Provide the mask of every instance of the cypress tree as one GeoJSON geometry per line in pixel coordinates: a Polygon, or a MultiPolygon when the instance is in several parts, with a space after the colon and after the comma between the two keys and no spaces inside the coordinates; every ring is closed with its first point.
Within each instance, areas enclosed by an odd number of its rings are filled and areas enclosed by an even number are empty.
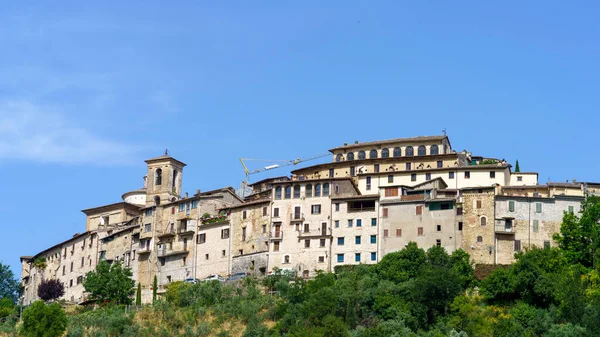
{"type": "Polygon", "coordinates": [[[521,172],[520,171],[519,162],[520,161],[516,160],[515,173],[521,172]]]}
{"type": "Polygon", "coordinates": [[[141,283],[138,283],[137,291],[136,296],[136,306],[141,306],[141,283]]]}
{"type": "Polygon", "coordinates": [[[153,282],[153,288],[152,303],[154,304],[156,300],[157,290],[157,277],[155,274],[153,282]]]}

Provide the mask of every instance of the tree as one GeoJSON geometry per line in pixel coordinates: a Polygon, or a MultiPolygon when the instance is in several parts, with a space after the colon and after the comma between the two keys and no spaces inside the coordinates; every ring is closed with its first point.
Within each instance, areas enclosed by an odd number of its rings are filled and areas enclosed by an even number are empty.
{"type": "Polygon", "coordinates": [[[38,296],[43,300],[47,302],[55,299],[59,298],[64,295],[64,286],[59,280],[55,279],[49,280],[42,280],[38,288],[38,296]]]}
{"type": "Polygon", "coordinates": [[[136,306],[141,306],[141,283],[138,283],[136,295],[136,306]]]}
{"type": "Polygon", "coordinates": [[[21,335],[28,337],[55,337],[62,336],[67,326],[67,319],[66,315],[57,302],[47,305],[42,301],[36,301],[23,312],[23,324],[21,328],[21,335]]]}
{"type": "Polygon", "coordinates": [[[14,304],[17,301],[20,288],[19,282],[15,278],[13,273],[10,269],[8,265],[5,265],[0,262],[0,299],[9,298],[14,304]]]}
{"type": "Polygon", "coordinates": [[[102,261],[97,266],[95,271],[88,272],[83,282],[84,289],[91,294],[90,299],[102,302],[112,302],[118,304],[130,304],[131,300],[130,296],[134,294],[135,281],[132,278],[132,271],[128,268],[123,268],[121,263],[117,261],[111,264],[106,261],[102,261]]]}
{"type": "Polygon", "coordinates": [[[519,161],[517,160],[516,159],[515,172],[515,173],[519,173],[520,171],[519,161]]]}
{"type": "Polygon", "coordinates": [[[417,276],[421,267],[426,261],[426,255],[424,250],[419,248],[415,242],[409,242],[407,246],[400,251],[386,254],[381,261],[377,264],[376,269],[381,278],[398,283],[404,282],[417,276]]]}
{"type": "Polygon", "coordinates": [[[154,304],[156,300],[157,294],[157,277],[158,276],[154,275],[153,284],[153,288],[152,303],[154,304]]]}
{"type": "Polygon", "coordinates": [[[598,223],[600,220],[600,197],[596,196],[589,196],[582,202],[580,216],[567,212],[564,215],[560,230],[560,233],[556,233],[552,238],[558,242],[560,248],[569,262],[573,264],[579,263],[588,268],[594,267],[599,244],[600,230],[598,223]]]}

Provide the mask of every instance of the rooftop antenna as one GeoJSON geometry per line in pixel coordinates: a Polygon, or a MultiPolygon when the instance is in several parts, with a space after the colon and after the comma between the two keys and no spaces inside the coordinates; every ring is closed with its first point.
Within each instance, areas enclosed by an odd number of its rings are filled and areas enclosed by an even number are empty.
{"type": "Polygon", "coordinates": [[[165,156],[169,156],[169,152],[168,149],[165,149],[165,153],[164,154],[165,156]]]}
{"type": "Polygon", "coordinates": [[[444,136],[446,136],[446,129],[445,127],[442,131],[444,136]]]}

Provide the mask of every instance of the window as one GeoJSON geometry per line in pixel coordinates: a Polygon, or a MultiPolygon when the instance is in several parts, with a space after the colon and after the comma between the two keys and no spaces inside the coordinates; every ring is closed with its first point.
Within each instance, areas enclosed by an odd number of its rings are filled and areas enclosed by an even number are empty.
{"type": "Polygon", "coordinates": [[[482,226],[486,226],[487,224],[487,218],[484,216],[482,216],[480,220],[481,227],[482,226]]]}
{"type": "Polygon", "coordinates": [[[436,228],[437,232],[441,232],[441,225],[437,225],[436,228]]]}
{"type": "Polygon", "coordinates": [[[419,227],[417,228],[418,230],[418,236],[423,236],[423,227],[419,227]]]}
{"type": "Polygon", "coordinates": [[[339,228],[339,220],[335,220],[334,223],[335,228],[339,228]]]}
{"type": "Polygon", "coordinates": [[[308,239],[306,239],[304,243],[305,243],[304,246],[306,248],[310,248],[310,240],[308,239]]]}
{"type": "Polygon", "coordinates": [[[273,250],[274,252],[278,252],[279,251],[280,243],[279,241],[275,241],[273,244],[273,250]]]}
{"type": "Polygon", "coordinates": [[[377,256],[376,252],[371,252],[371,261],[376,261],[377,257],[377,256]]]}
{"type": "Polygon", "coordinates": [[[371,190],[371,178],[372,177],[368,176],[366,178],[366,190],[371,190]]]}
{"type": "Polygon", "coordinates": [[[340,205],[339,203],[335,203],[334,208],[336,212],[340,210],[340,205]]]}
{"type": "Polygon", "coordinates": [[[247,217],[247,212],[245,209],[242,213],[242,219],[246,219],[247,217]]]}
{"type": "Polygon", "coordinates": [[[267,216],[267,208],[266,206],[262,208],[262,214],[263,216],[267,216]]]}
{"type": "Polygon", "coordinates": [[[439,160],[441,161],[437,161],[437,168],[443,168],[443,161],[439,160]]]}
{"type": "Polygon", "coordinates": [[[325,247],[326,243],[326,239],[320,239],[320,247],[325,247]]]}
{"type": "Polygon", "coordinates": [[[411,181],[413,181],[413,182],[417,180],[417,175],[416,173],[412,173],[411,176],[411,181]]]}
{"type": "Polygon", "coordinates": [[[222,250],[222,257],[226,257],[226,250],[222,250]]]}
{"type": "Polygon", "coordinates": [[[330,178],[334,177],[334,169],[332,168],[333,169],[329,169],[329,176],[330,178]]]}
{"type": "Polygon", "coordinates": [[[552,246],[551,245],[550,241],[546,240],[544,242],[544,249],[548,249],[552,246]]]}
{"type": "Polygon", "coordinates": [[[464,178],[466,179],[470,179],[470,171],[465,171],[464,174],[464,178]]]}
{"type": "Polygon", "coordinates": [[[417,206],[416,207],[416,215],[420,215],[422,214],[423,206],[421,205],[417,206]]]}
{"type": "Polygon", "coordinates": [[[425,180],[427,181],[431,180],[431,173],[425,173],[425,180]]]}
{"type": "Polygon", "coordinates": [[[436,244],[437,246],[441,246],[441,239],[436,239],[436,244]]]}
{"type": "Polygon", "coordinates": [[[306,223],[304,225],[304,232],[306,233],[310,232],[310,224],[306,223]]]}
{"type": "Polygon", "coordinates": [[[533,220],[533,229],[532,227],[533,232],[537,233],[538,231],[539,233],[539,220],[533,220]]]}
{"type": "Polygon", "coordinates": [[[205,260],[209,260],[209,254],[207,254],[209,253],[205,254],[205,260]]]}
{"type": "Polygon", "coordinates": [[[330,187],[329,183],[324,183],[323,186],[323,195],[324,197],[329,196],[330,192],[330,187]]]}
{"type": "Polygon", "coordinates": [[[405,152],[405,156],[414,156],[414,150],[412,146],[408,146],[407,148],[406,146],[405,152]]]}
{"type": "Polygon", "coordinates": [[[360,245],[361,243],[361,236],[355,236],[355,243],[356,245],[360,245]]]}
{"type": "Polygon", "coordinates": [[[458,222],[458,230],[461,231],[463,230],[463,222],[458,222]]]}
{"type": "Polygon", "coordinates": [[[289,255],[285,255],[284,258],[284,259],[283,263],[285,264],[289,264],[290,262],[290,257],[289,255]]]}
{"type": "Polygon", "coordinates": [[[396,229],[396,235],[397,237],[401,237],[402,235],[402,230],[403,229],[400,228],[396,229]]]}
{"type": "Polygon", "coordinates": [[[477,200],[476,203],[476,207],[477,209],[481,209],[482,207],[482,202],[481,200],[477,200]]]}
{"type": "Polygon", "coordinates": [[[291,188],[292,190],[291,186],[286,186],[285,189],[285,193],[284,198],[286,199],[290,199],[291,197],[291,188]]]}
{"type": "Polygon", "coordinates": [[[70,272],[73,272],[73,262],[71,262],[70,267],[70,272]]]}
{"type": "Polygon", "coordinates": [[[449,179],[454,179],[454,177],[455,173],[453,172],[449,172],[449,179]]]}
{"type": "Polygon", "coordinates": [[[66,273],[66,266],[63,266],[62,271],[62,275],[65,275],[66,273]]]}
{"type": "Polygon", "coordinates": [[[508,204],[509,208],[509,212],[515,212],[515,202],[513,201],[509,201],[508,204]]]}
{"type": "Polygon", "coordinates": [[[351,161],[354,160],[354,154],[353,152],[349,152],[347,155],[347,161],[351,161]]]}
{"type": "Polygon", "coordinates": [[[574,212],[574,206],[568,206],[568,213],[573,214],[574,212]]]}
{"type": "Polygon", "coordinates": [[[398,189],[399,188],[395,187],[384,188],[385,197],[397,197],[399,194],[398,189]]]}
{"type": "Polygon", "coordinates": [[[356,227],[362,227],[362,219],[356,219],[356,227]]]}
{"type": "Polygon", "coordinates": [[[371,218],[371,226],[373,227],[377,226],[377,219],[375,218],[371,218]]]}
{"type": "Polygon", "coordinates": [[[388,175],[388,183],[393,183],[394,181],[394,176],[392,175],[388,175]]]}
{"type": "Polygon", "coordinates": [[[312,197],[313,192],[313,188],[312,184],[307,184],[305,187],[305,196],[308,198],[312,197]]]}
{"type": "Polygon", "coordinates": [[[370,238],[370,243],[372,244],[376,244],[377,242],[376,235],[371,235],[370,238]]]}
{"type": "Polygon", "coordinates": [[[227,227],[226,229],[222,229],[221,232],[221,239],[225,239],[229,238],[229,230],[227,227]]]}
{"type": "Polygon", "coordinates": [[[151,224],[145,224],[144,229],[145,232],[151,232],[151,224]]]}
{"type": "Polygon", "coordinates": [[[542,211],[542,203],[536,203],[536,213],[541,213],[542,211]]]}
{"type": "Polygon", "coordinates": [[[320,214],[321,212],[321,206],[320,204],[318,205],[312,205],[311,208],[311,214],[320,214]]]}
{"type": "Polygon", "coordinates": [[[524,178],[522,176],[518,176],[517,178],[517,182],[518,180],[519,182],[523,180],[522,178],[524,178]]]}
{"type": "Polygon", "coordinates": [[[320,184],[316,184],[315,187],[314,192],[314,196],[316,197],[320,197],[321,195],[321,186],[320,184]]]}
{"type": "Polygon", "coordinates": [[[300,198],[300,195],[301,189],[300,185],[294,185],[293,190],[293,198],[296,199],[300,198]]]}
{"type": "Polygon", "coordinates": [[[267,226],[268,225],[264,224],[262,226],[262,233],[266,233],[267,231],[267,226]]]}
{"type": "Polygon", "coordinates": [[[430,146],[430,155],[437,155],[439,153],[439,149],[438,145],[434,145],[436,144],[430,146]]]}
{"type": "Polygon", "coordinates": [[[353,227],[353,219],[348,219],[348,226],[349,228],[353,227]]]}
{"type": "Polygon", "coordinates": [[[70,285],[68,286],[72,287],[73,285],[73,281],[71,278],[70,283],[70,285]]]}
{"type": "Polygon", "coordinates": [[[161,170],[160,168],[155,171],[155,185],[157,185],[157,186],[162,184],[162,168],[161,170]]]}
{"type": "Polygon", "coordinates": [[[481,236],[477,236],[477,243],[482,243],[483,241],[483,237],[481,236]]]}
{"type": "Polygon", "coordinates": [[[279,208],[274,208],[273,211],[273,217],[279,217],[279,208]]]}
{"type": "Polygon", "coordinates": [[[456,207],[456,215],[463,215],[463,209],[462,207],[458,207],[457,209],[456,207]]]}
{"type": "Polygon", "coordinates": [[[514,243],[514,251],[516,252],[520,252],[521,250],[521,241],[519,240],[515,240],[514,243]]]}
{"type": "Polygon", "coordinates": [[[361,260],[361,253],[355,253],[355,262],[360,262],[361,260]]]}
{"type": "Polygon", "coordinates": [[[380,165],[378,164],[374,164],[374,171],[375,173],[379,173],[380,171],[380,165]]]}
{"type": "Polygon", "coordinates": [[[84,257],[82,257],[81,260],[81,267],[83,267],[85,262],[84,261],[84,257]]]}
{"type": "Polygon", "coordinates": [[[337,262],[339,263],[343,263],[344,261],[344,254],[337,254],[337,262]]]}
{"type": "Polygon", "coordinates": [[[418,156],[425,156],[426,154],[426,147],[422,145],[418,147],[418,156]]]}
{"type": "Polygon", "coordinates": [[[385,148],[381,150],[383,151],[382,152],[381,157],[384,158],[388,158],[389,156],[389,149],[385,148]]]}
{"type": "MultiPolygon", "coordinates": [[[[145,212],[145,216],[152,216],[153,210],[152,212],[152,208],[148,209],[146,209],[145,212]]],[[[106,224],[108,224],[108,221],[106,221],[106,224]]]]}
{"type": "Polygon", "coordinates": [[[340,162],[342,159],[342,154],[337,154],[335,160],[336,162],[340,162]]]}
{"type": "Polygon", "coordinates": [[[277,200],[281,200],[282,198],[282,187],[279,186],[275,188],[275,199],[277,200]]]}
{"type": "Polygon", "coordinates": [[[490,174],[490,178],[495,178],[495,171],[490,171],[489,176],[490,174]]]}
{"type": "Polygon", "coordinates": [[[324,263],[325,261],[325,257],[323,256],[319,256],[318,258],[318,262],[320,263],[324,263]]]}
{"type": "Polygon", "coordinates": [[[365,151],[359,151],[358,154],[358,158],[359,160],[366,159],[366,156],[365,151]]]}
{"type": "Polygon", "coordinates": [[[388,208],[383,208],[382,211],[382,217],[387,217],[388,215],[388,208]]]}
{"type": "Polygon", "coordinates": [[[388,229],[384,229],[383,234],[384,237],[388,237],[389,230],[388,229]]]}
{"type": "Polygon", "coordinates": [[[355,175],[355,167],[353,166],[354,167],[350,167],[350,176],[354,177],[355,175]]]}
{"type": "Polygon", "coordinates": [[[338,237],[337,241],[337,245],[339,246],[343,246],[344,244],[344,237],[338,237]]]}
{"type": "Polygon", "coordinates": [[[401,157],[401,151],[400,147],[395,147],[393,150],[393,157],[401,157]]]}
{"type": "Polygon", "coordinates": [[[242,227],[242,236],[241,240],[244,241],[246,240],[246,227],[242,227]]]}
{"type": "Polygon", "coordinates": [[[185,203],[181,203],[180,205],[179,203],[179,207],[178,211],[181,212],[185,211],[185,203]]]}

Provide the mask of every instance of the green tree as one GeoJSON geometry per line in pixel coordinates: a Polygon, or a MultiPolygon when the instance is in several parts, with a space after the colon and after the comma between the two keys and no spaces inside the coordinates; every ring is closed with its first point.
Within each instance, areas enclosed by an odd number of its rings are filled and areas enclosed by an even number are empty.
{"type": "Polygon", "coordinates": [[[419,248],[415,242],[409,242],[407,246],[400,251],[386,254],[377,265],[376,269],[381,278],[398,283],[404,282],[417,276],[422,266],[426,261],[426,255],[424,250],[419,248]]]}
{"type": "Polygon", "coordinates": [[[153,290],[152,297],[152,303],[154,304],[156,302],[157,292],[157,286],[158,288],[157,280],[157,276],[155,275],[154,274],[153,285],[152,292],[153,290]]]}
{"type": "Polygon", "coordinates": [[[516,159],[515,172],[515,173],[519,173],[520,171],[519,161],[517,160],[516,159]]]}
{"type": "Polygon", "coordinates": [[[598,224],[600,220],[600,196],[589,196],[582,202],[580,216],[571,213],[565,212],[561,226],[560,233],[556,233],[552,238],[558,242],[560,248],[569,262],[573,264],[579,263],[588,268],[595,267],[599,243],[600,231],[598,224]]]}
{"type": "Polygon", "coordinates": [[[4,318],[8,316],[12,313],[13,313],[15,306],[15,304],[11,299],[7,298],[3,298],[1,299],[0,300],[0,319],[4,318]]]}
{"type": "Polygon", "coordinates": [[[117,261],[111,264],[106,261],[101,261],[94,271],[87,273],[83,283],[85,290],[91,294],[91,299],[101,302],[112,302],[118,304],[130,304],[131,300],[130,296],[134,294],[135,283],[132,279],[132,271],[128,268],[123,268],[121,263],[117,261]]]}
{"type": "Polygon", "coordinates": [[[136,306],[141,306],[141,283],[138,283],[136,295],[136,306]]]}
{"type": "Polygon", "coordinates": [[[57,302],[47,305],[41,300],[35,302],[23,312],[23,324],[20,331],[23,336],[30,337],[55,337],[62,336],[67,326],[67,319],[66,315],[57,302]]]}
{"type": "Polygon", "coordinates": [[[42,300],[46,301],[50,301],[59,298],[64,295],[64,288],[63,283],[56,279],[51,279],[49,280],[42,280],[38,288],[38,295],[42,300]]]}
{"type": "Polygon", "coordinates": [[[16,303],[20,287],[19,283],[10,269],[8,265],[4,265],[1,261],[0,263],[0,299],[7,298],[16,303]]]}

